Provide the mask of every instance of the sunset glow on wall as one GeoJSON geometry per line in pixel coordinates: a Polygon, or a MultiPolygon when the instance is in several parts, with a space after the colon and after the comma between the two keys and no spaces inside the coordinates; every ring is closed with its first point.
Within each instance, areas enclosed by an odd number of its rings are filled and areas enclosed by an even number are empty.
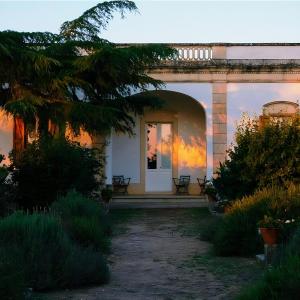
{"type": "Polygon", "coordinates": [[[78,142],[81,146],[89,148],[91,148],[93,143],[91,136],[85,131],[82,129],[80,129],[80,131],[79,135],[75,136],[71,130],[70,127],[67,126],[66,132],[65,136],[68,137],[71,141],[78,142]]]}
{"type": "Polygon", "coordinates": [[[0,154],[1,154],[5,155],[5,159],[4,163],[6,164],[9,163],[8,155],[11,150],[12,150],[13,146],[13,118],[8,116],[3,110],[0,110],[0,154]]]}
{"type": "Polygon", "coordinates": [[[194,137],[190,137],[189,142],[185,141],[182,137],[177,137],[174,142],[174,147],[178,147],[178,156],[179,160],[178,163],[181,167],[192,168],[202,168],[206,167],[206,146],[204,142],[199,138],[194,137]]]}

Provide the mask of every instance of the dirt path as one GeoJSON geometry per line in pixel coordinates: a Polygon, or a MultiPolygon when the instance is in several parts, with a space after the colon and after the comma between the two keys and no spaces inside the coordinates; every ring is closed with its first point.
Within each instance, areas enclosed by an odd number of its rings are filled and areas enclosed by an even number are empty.
{"type": "Polygon", "coordinates": [[[49,299],[95,300],[93,299],[114,300],[183,299],[230,299],[242,283],[248,280],[248,276],[240,276],[243,271],[241,267],[252,265],[250,260],[238,259],[238,273],[233,275],[230,264],[222,268],[223,276],[218,276],[207,255],[209,248],[209,244],[198,239],[192,235],[184,234],[181,229],[191,225],[192,220],[188,217],[187,210],[164,209],[166,210],[145,210],[136,217],[130,219],[126,225],[127,229],[113,238],[112,245],[113,254],[109,258],[112,277],[109,284],[98,287],[68,291],[52,294],[49,299]]]}

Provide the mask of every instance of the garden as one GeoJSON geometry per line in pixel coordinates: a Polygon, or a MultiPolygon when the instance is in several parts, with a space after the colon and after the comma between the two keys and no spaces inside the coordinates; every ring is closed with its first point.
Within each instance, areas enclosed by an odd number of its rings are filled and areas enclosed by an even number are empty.
{"type": "MultiPolygon", "coordinates": [[[[112,250],[113,224],[119,222],[123,215],[109,214],[100,199],[111,198],[111,192],[105,188],[103,169],[106,161],[102,149],[85,148],[65,136],[66,127],[76,136],[83,130],[91,135],[104,137],[113,130],[122,133],[133,134],[134,115],[142,115],[146,107],[158,108],[164,105],[160,100],[140,91],[162,87],[163,83],[148,76],[147,69],[174,54],[174,50],[162,45],[132,46],[121,48],[99,37],[116,11],[121,13],[135,11],[136,7],[133,2],[124,0],[99,3],[76,19],[63,23],[59,33],[1,31],[0,36],[0,108],[17,120],[21,119],[24,124],[24,132],[21,143],[10,154],[10,163],[6,165],[2,163],[5,157],[0,154],[0,299],[31,299],[38,293],[89,286],[98,286],[109,282],[111,274],[108,259],[112,250]],[[31,134],[35,138],[29,142],[31,134]]],[[[136,235],[146,243],[151,237],[154,241],[151,246],[160,246],[159,241],[168,240],[166,251],[163,271],[172,265],[167,260],[170,251],[174,250],[174,262],[184,253],[193,257],[176,269],[201,266],[200,275],[216,272],[216,265],[224,266],[225,257],[235,257],[226,268],[226,272],[234,267],[232,261],[240,261],[264,252],[265,244],[272,250],[270,259],[265,256],[264,275],[240,291],[236,299],[300,299],[300,125],[299,114],[288,120],[274,120],[262,125],[259,119],[245,117],[237,128],[235,143],[228,151],[228,159],[220,165],[217,175],[206,187],[205,191],[210,199],[213,216],[208,216],[201,209],[197,218],[186,214],[183,219],[192,218],[192,227],[188,222],[184,229],[169,223],[169,219],[165,217],[163,227],[157,230],[158,241],[151,234],[151,228],[160,222],[145,221],[148,236],[136,235]],[[189,235],[211,243],[212,251],[209,256],[197,255],[188,251],[198,249],[198,240],[188,238],[189,235]],[[172,247],[172,236],[176,236],[179,248],[172,247]],[[183,244],[179,233],[186,237],[183,244]],[[201,269],[205,263],[208,269],[201,269]],[[203,224],[203,214],[207,222],[203,224]]],[[[198,293],[198,278],[189,272],[184,272],[186,281],[171,277],[178,282],[188,283],[193,280],[193,292],[198,293]]],[[[158,263],[162,257],[153,257],[151,264],[158,263]]],[[[170,286],[168,273],[164,284],[170,286]]],[[[143,260],[147,262],[148,255],[145,251],[143,260]]],[[[138,281],[141,273],[133,273],[138,281]]],[[[137,225],[133,222],[131,226],[135,230],[137,225]]],[[[154,271],[152,278],[159,278],[154,271]]],[[[219,276],[225,276],[220,269],[219,276]]],[[[214,280],[210,280],[213,289],[214,280]]]]}
{"type": "Polygon", "coordinates": [[[2,163],[8,159],[0,154],[0,299],[30,299],[33,292],[107,283],[110,275],[106,258],[111,249],[111,222],[100,200],[112,194],[105,189],[103,169],[105,161],[103,150],[106,142],[95,149],[86,148],[68,138],[67,131],[78,137],[81,131],[100,137],[105,141],[105,136],[112,131],[132,134],[135,115],[141,115],[146,107],[158,108],[163,103],[157,98],[146,94],[136,95],[138,91],[146,91],[149,87],[160,88],[163,83],[148,76],[146,70],[161,59],[173,55],[174,50],[166,46],[156,45],[120,48],[99,36],[117,12],[123,17],[126,12],[136,11],[138,7],[131,1],[121,0],[100,3],[90,8],[77,18],[63,23],[58,33],[42,32],[20,32],[8,30],[0,32],[0,108],[15,120],[14,149],[10,154],[8,166],[2,163]]]}
{"type": "Polygon", "coordinates": [[[262,278],[251,286],[245,288],[237,299],[299,299],[300,289],[300,282],[299,253],[297,244],[299,241],[300,221],[300,137],[299,116],[298,115],[288,120],[271,120],[267,124],[261,125],[259,119],[245,116],[238,126],[236,134],[236,143],[228,152],[228,158],[219,168],[218,175],[208,187],[208,193],[217,197],[215,211],[224,213],[206,228],[205,237],[212,242],[214,253],[218,256],[237,256],[248,257],[263,253],[265,244],[265,259],[264,264],[268,266],[262,278]]]}

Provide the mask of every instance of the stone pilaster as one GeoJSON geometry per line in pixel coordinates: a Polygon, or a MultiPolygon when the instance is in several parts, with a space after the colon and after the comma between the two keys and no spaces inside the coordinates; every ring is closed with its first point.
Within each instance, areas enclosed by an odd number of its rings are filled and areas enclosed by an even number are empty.
{"type": "Polygon", "coordinates": [[[212,86],[212,113],[213,135],[213,169],[214,175],[219,165],[219,163],[224,161],[226,156],[227,142],[227,86],[226,82],[214,82],[212,86]]]}
{"type": "Polygon", "coordinates": [[[213,46],[212,49],[213,57],[211,58],[216,59],[227,59],[227,47],[225,46],[213,46]]]}

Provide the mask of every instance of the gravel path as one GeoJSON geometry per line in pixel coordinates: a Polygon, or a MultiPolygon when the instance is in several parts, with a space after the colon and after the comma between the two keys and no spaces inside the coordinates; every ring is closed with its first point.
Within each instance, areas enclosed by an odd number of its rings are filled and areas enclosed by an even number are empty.
{"type": "Polygon", "coordinates": [[[126,224],[127,230],[114,237],[112,243],[112,254],[109,258],[112,277],[109,284],[98,287],[67,291],[52,294],[48,294],[50,299],[61,300],[65,299],[80,300],[93,300],[97,299],[110,300],[144,300],[161,299],[165,300],[182,299],[231,299],[233,294],[238,290],[240,283],[247,280],[247,275],[244,279],[239,275],[228,277],[224,276],[221,278],[210,272],[205,265],[194,268],[187,263],[197,256],[205,255],[209,249],[209,243],[201,241],[195,237],[183,234],[177,227],[192,221],[186,215],[186,209],[165,209],[157,210],[145,210],[137,217],[131,218],[126,224]]]}

